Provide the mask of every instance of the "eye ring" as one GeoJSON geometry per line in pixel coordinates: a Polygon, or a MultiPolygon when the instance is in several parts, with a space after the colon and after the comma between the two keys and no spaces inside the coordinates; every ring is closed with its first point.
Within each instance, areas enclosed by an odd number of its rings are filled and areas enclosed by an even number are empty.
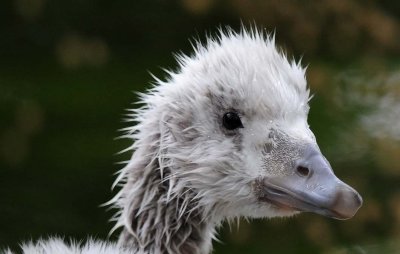
{"type": "Polygon", "coordinates": [[[243,125],[239,116],[236,112],[230,111],[231,112],[227,112],[223,115],[222,122],[223,126],[227,129],[229,130],[233,130],[239,128],[243,128],[243,125]]]}

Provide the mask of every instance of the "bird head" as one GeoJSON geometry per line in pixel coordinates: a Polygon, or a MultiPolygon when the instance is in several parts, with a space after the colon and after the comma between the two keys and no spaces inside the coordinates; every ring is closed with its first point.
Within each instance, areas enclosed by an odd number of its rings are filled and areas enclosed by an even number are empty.
{"type": "Polygon", "coordinates": [[[187,189],[195,194],[193,198],[197,205],[221,217],[228,218],[243,216],[256,218],[264,217],[288,216],[301,212],[311,212],[339,219],[347,219],[353,216],[362,204],[362,199],[354,189],[337,178],[327,160],[321,152],[317,144],[316,139],[307,122],[310,96],[305,77],[305,70],[295,61],[289,61],[285,55],[276,48],[274,38],[259,31],[243,31],[239,33],[229,31],[220,33],[217,39],[208,39],[206,45],[196,44],[193,56],[178,55],[179,71],[169,72],[170,76],[166,81],[157,80],[157,84],[149,94],[144,94],[143,99],[148,106],[143,118],[151,111],[158,111],[158,127],[160,131],[160,168],[167,167],[172,171],[168,181],[176,187],[170,187],[171,196],[178,189],[187,189]]]}

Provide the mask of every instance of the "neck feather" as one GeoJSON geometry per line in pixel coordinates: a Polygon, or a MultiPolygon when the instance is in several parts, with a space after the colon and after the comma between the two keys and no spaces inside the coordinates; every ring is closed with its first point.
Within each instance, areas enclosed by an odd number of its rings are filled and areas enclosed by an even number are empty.
{"type": "MultiPolygon", "coordinates": [[[[148,254],[163,254],[167,253],[182,254],[207,254],[211,252],[212,247],[211,243],[214,235],[214,231],[217,224],[206,211],[210,211],[199,206],[194,193],[185,187],[171,176],[169,167],[160,167],[159,160],[156,159],[147,164],[145,160],[140,163],[128,164],[122,171],[123,178],[118,181],[124,185],[112,202],[119,211],[114,218],[117,222],[116,227],[122,227],[122,232],[119,239],[119,244],[126,248],[132,249],[133,253],[148,254]]],[[[137,158],[142,156],[133,156],[137,158]]]]}

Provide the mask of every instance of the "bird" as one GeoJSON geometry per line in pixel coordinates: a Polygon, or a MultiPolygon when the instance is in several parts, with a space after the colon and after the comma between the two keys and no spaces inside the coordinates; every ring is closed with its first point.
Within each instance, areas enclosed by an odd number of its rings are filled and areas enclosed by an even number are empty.
{"type": "Polygon", "coordinates": [[[119,240],[115,242],[90,240],[86,243],[66,243],[60,239],[41,240],[22,245],[23,254],[46,253],[81,253],[192,254],[207,254],[212,252],[212,242],[216,237],[218,229],[224,221],[230,222],[242,217],[257,218],[290,217],[302,212],[310,212],[341,220],[352,218],[363,203],[358,192],[335,176],[331,166],[321,151],[307,121],[311,96],[306,80],[306,69],[302,67],[301,62],[290,58],[275,44],[275,35],[258,28],[242,28],[237,32],[228,27],[207,38],[205,42],[193,41],[193,53],[188,55],[181,53],[176,55],[177,70],[166,70],[166,77],[162,79],[155,77],[151,88],[139,94],[140,107],[128,110],[125,120],[129,126],[123,129],[121,137],[130,139],[133,144],[123,151],[131,153],[130,159],[119,172],[113,187],[120,189],[108,205],[117,211],[111,220],[115,222],[114,231],[120,231],[119,240]]]}

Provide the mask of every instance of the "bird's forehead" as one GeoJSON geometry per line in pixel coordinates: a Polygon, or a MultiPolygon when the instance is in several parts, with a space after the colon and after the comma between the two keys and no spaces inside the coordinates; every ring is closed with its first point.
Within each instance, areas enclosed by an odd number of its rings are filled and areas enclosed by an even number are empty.
{"type": "Polygon", "coordinates": [[[289,62],[285,55],[279,52],[276,48],[274,42],[267,39],[254,38],[250,36],[237,36],[235,37],[227,37],[221,40],[220,44],[213,47],[210,46],[206,52],[200,55],[198,59],[200,63],[204,64],[204,69],[210,77],[213,77],[223,83],[230,82],[226,85],[236,86],[246,88],[250,84],[258,89],[276,86],[279,90],[283,85],[288,89],[306,90],[305,71],[300,65],[293,61],[289,62]]]}
{"type": "Polygon", "coordinates": [[[272,111],[276,114],[285,114],[290,111],[303,110],[307,105],[309,95],[304,74],[304,70],[297,64],[293,63],[289,63],[285,56],[279,53],[273,44],[268,42],[255,40],[246,43],[233,40],[222,41],[220,47],[212,48],[199,59],[202,66],[201,69],[204,74],[206,85],[205,94],[221,104],[225,104],[226,107],[239,106],[248,110],[252,109],[272,111]]]}
{"type": "Polygon", "coordinates": [[[204,94],[215,107],[225,110],[234,109],[246,115],[259,115],[277,118],[284,116],[296,115],[306,113],[308,113],[308,91],[300,91],[292,85],[283,83],[286,81],[275,80],[273,81],[260,78],[255,78],[248,80],[233,75],[223,80],[218,79],[211,81],[204,92],[204,94]]]}
{"type": "Polygon", "coordinates": [[[210,40],[207,45],[195,48],[195,55],[191,57],[183,56],[178,58],[181,68],[181,73],[172,74],[171,78],[175,85],[168,88],[174,97],[183,98],[191,102],[202,101],[206,98],[205,103],[210,102],[218,108],[227,109],[231,108],[244,111],[245,114],[261,113],[275,118],[308,111],[308,102],[309,92],[307,88],[305,77],[305,70],[297,63],[293,61],[289,62],[284,54],[280,53],[276,48],[273,39],[257,33],[252,34],[245,32],[241,34],[230,33],[221,35],[220,40],[210,40]]]}

